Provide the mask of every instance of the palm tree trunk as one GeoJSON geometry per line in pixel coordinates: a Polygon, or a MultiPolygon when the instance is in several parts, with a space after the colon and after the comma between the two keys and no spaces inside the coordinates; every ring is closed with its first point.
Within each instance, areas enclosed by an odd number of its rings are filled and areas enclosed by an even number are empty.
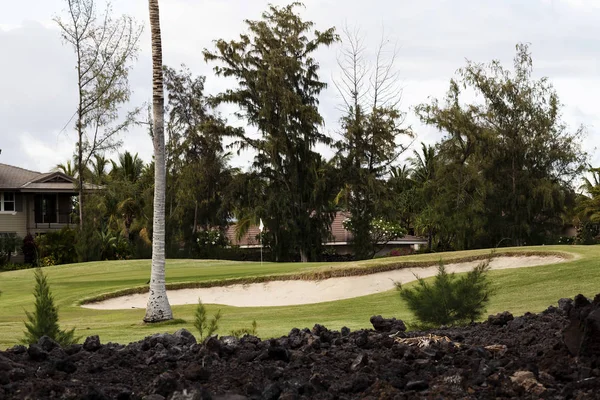
{"type": "Polygon", "coordinates": [[[149,0],[149,9],[151,30],[153,82],[153,136],[155,167],[153,226],[152,249],[152,262],[149,295],[144,322],[156,322],[173,319],[172,311],[167,297],[165,277],[165,204],[166,180],[164,129],[164,103],[161,37],[158,0],[149,0]]]}

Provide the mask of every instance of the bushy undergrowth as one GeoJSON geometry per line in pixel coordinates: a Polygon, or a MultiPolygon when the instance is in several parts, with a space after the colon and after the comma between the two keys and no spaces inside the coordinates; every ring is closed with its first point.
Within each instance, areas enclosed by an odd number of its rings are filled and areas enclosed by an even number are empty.
{"type": "Polygon", "coordinates": [[[78,261],[76,249],[76,244],[78,240],[78,232],[72,228],[65,227],[58,231],[46,233],[37,237],[35,241],[39,251],[40,260],[45,258],[52,259],[53,263],[46,262],[44,265],[57,265],[73,263],[78,261]]]}
{"type": "Polygon", "coordinates": [[[35,272],[35,277],[36,283],[34,291],[35,301],[35,308],[33,313],[26,312],[28,322],[25,322],[25,336],[22,340],[23,343],[28,344],[36,343],[42,336],[47,336],[54,340],[63,346],[75,343],[79,339],[75,337],[75,332],[74,328],[70,330],[61,330],[59,326],[58,308],[54,305],[54,299],[52,294],[46,276],[39,267],[35,272]]]}
{"type": "Polygon", "coordinates": [[[482,262],[472,270],[460,276],[447,272],[443,262],[440,262],[437,275],[431,283],[422,278],[418,278],[417,284],[411,288],[403,287],[400,283],[396,284],[402,299],[418,320],[422,327],[429,327],[445,325],[460,325],[475,321],[483,316],[489,303],[492,292],[491,283],[488,276],[490,259],[482,262]]]}
{"type": "Polygon", "coordinates": [[[11,258],[15,250],[19,248],[22,241],[22,239],[15,234],[9,233],[0,233],[0,266],[11,263],[11,258]]]}

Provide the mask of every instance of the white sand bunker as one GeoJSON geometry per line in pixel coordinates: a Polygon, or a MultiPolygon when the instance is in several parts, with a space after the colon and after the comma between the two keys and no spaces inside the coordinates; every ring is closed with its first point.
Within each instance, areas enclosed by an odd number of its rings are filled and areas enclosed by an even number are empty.
{"type": "MultiPolygon", "coordinates": [[[[217,304],[241,307],[300,305],[340,300],[384,292],[395,288],[394,282],[408,283],[415,280],[415,275],[424,278],[434,276],[437,272],[437,265],[426,267],[401,269],[365,275],[333,278],[315,281],[294,280],[247,284],[238,284],[218,287],[168,290],[168,297],[171,305],[196,304],[199,298],[206,304],[217,304]]],[[[515,257],[494,257],[490,263],[491,270],[528,267],[564,262],[566,259],[556,256],[514,256],[515,257]]],[[[140,308],[146,308],[147,294],[134,294],[83,305],[86,308],[106,310],[140,308]]],[[[480,263],[481,261],[446,264],[447,272],[467,272],[480,263]]]]}

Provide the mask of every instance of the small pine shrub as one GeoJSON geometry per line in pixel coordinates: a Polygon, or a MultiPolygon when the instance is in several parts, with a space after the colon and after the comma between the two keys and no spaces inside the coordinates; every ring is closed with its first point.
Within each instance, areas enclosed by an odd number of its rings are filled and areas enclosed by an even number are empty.
{"type": "Polygon", "coordinates": [[[51,338],[63,346],[75,343],[79,339],[75,337],[75,332],[74,328],[67,331],[61,330],[59,326],[58,308],[55,306],[53,297],[46,277],[41,268],[37,268],[34,275],[36,282],[34,290],[35,302],[35,309],[33,313],[26,312],[28,322],[25,322],[26,331],[24,339],[21,341],[26,344],[36,343],[43,335],[51,338]]]}
{"type": "Polygon", "coordinates": [[[422,327],[431,327],[445,325],[460,325],[472,322],[482,317],[485,312],[492,293],[491,283],[488,276],[490,259],[488,259],[477,266],[469,272],[458,277],[454,273],[449,274],[441,261],[432,284],[419,277],[417,285],[411,288],[406,288],[397,282],[396,285],[400,292],[400,296],[418,320],[422,327]]]}
{"type": "Polygon", "coordinates": [[[205,307],[200,299],[198,299],[198,304],[194,316],[194,327],[198,330],[200,337],[201,341],[213,335],[218,329],[218,323],[221,318],[221,312],[219,309],[217,312],[209,322],[207,316],[205,307]]]}

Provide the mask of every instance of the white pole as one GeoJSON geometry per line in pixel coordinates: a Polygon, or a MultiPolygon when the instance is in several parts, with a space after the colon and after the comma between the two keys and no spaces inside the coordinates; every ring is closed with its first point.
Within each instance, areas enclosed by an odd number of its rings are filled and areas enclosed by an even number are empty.
{"type": "Polygon", "coordinates": [[[260,245],[261,261],[261,268],[263,264],[263,252],[262,237],[262,233],[261,231],[260,238],[260,245]]]}

